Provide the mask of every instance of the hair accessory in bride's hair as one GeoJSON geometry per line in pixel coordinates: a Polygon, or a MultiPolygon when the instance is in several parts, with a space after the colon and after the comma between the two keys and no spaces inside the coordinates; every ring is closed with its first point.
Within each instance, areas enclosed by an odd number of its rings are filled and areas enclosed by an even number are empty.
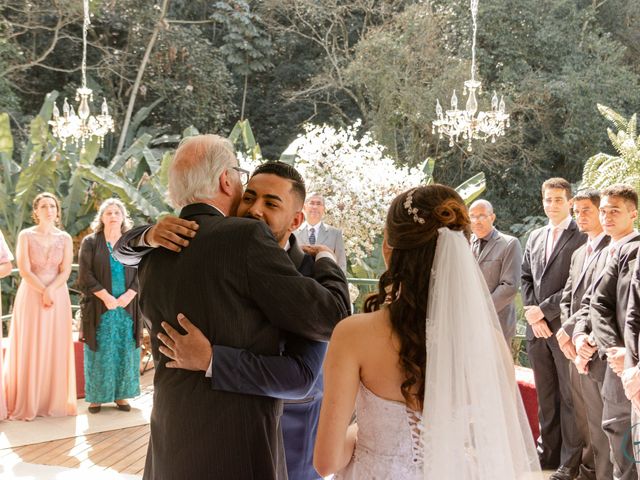
{"type": "Polygon", "coordinates": [[[425,222],[424,218],[423,218],[418,215],[419,209],[412,207],[413,195],[417,188],[417,187],[409,191],[403,205],[407,210],[409,216],[412,216],[414,221],[423,225],[425,222]]]}

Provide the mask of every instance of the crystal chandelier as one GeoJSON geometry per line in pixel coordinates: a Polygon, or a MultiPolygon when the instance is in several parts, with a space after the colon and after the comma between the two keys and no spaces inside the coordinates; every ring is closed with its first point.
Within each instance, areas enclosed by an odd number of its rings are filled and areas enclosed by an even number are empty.
{"type": "Polygon", "coordinates": [[[93,91],[87,87],[86,74],[87,30],[90,25],[89,0],[83,0],[84,11],[83,32],[83,50],[81,70],[82,78],[82,86],[76,90],[76,101],[79,102],[77,115],[74,109],[65,98],[62,109],[62,116],[55,103],[53,109],[53,118],[49,123],[52,127],[52,134],[61,141],[64,148],[70,139],[76,146],[80,145],[84,153],[85,143],[88,138],[95,136],[99,138],[102,147],[105,134],[114,131],[114,120],[109,114],[106,99],[103,99],[100,115],[91,115],[89,103],[93,101],[93,91]]]}
{"type": "Polygon", "coordinates": [[[509,128],[509,115],[505,111],[505,104],[503,96],[499,101],[495,90],[491,102],[491,111],[478,111],[478,103],[476,97],[476,90],[479,96],[482,92],[481,82],[475,79],[476,60],[475,56],[477,24],[478,0],[471,0],[470,4],[473,26],[471,79],[464,82],[464,94],[468,96],[464,111],[458,109],[458,100],[455,89],[451,98],[451,109],[444,112],[438,99],[436,109],[437,118],[432,124],[432,134],[438,133],[441,140],[445,134],[449,139],[449,146],[453,146],[454,142],[458,142],[460,137],[468,141],[467,151],[472,151],[472,139],[486,140],[490,138],[493,144],[498,136],[504,136],[505,128],[509,128]]]}

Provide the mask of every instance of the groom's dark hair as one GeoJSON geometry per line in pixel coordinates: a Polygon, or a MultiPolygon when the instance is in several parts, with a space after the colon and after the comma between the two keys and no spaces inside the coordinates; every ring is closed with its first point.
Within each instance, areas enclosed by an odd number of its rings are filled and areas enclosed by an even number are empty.
{"type": "Polygon", "coordinates": [[[443,227],[463,232],[468,240],[470,236],[470,221],[468,211],[460,195],[453,189],[445,185],[433,184],[412,189],[397,196],[390,206],[386,221],[386,241],[392,249],[388,269],[382,275],[379,282],[379,292],[368,297],[364,305],[365,312],[375,311],[387,304],[393,330],[400,340],[399,361],[405,377],[400,389],[408,405],[423,407],[427,352],[426,347],[426,318],[432,267],[438,238],[438,230],[443,227]]]}
{"type": "Polygon", "coordinates": [[[256,175],[261,174],[272,174],[290,181],[292,185],[292,189],[294,193],[300,200],[303,204],[306,197],[306,189],[304,180],[300,173],[292,166],[286,163],[278,161],[270,161],[262,164],[255,169],[251,175],[251,178],[256,175]]]}

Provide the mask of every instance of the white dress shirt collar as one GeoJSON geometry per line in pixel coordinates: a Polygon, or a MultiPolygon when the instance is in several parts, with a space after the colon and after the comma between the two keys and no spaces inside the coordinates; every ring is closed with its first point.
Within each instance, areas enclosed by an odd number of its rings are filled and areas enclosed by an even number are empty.
{"type": "Polygon", "coordinates": [[[572,218],[569,214],[566,218],[557,225],[553,225],[550,220],[547,226],[548,230],[551,231],[554,227],[558,227],[562,230],[567,230],[572,220],[572,218]]]}
{"type": "Polygon", "coordinates": [[[623,245],[627,243],[639,233],[636,229],[633,229],[633,231],[624,237],[616,241],[611,243],[609,247],[610,249],[611,250],[620,248],[623,245]]]}

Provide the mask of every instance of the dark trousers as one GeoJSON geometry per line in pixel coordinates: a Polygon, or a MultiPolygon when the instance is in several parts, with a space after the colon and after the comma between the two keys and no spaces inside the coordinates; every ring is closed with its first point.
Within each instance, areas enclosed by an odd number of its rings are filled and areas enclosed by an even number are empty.
{"type": "Polygon", "coordinates": [[[533,370],[538,400],[538,413],[540,425],[540,436],[537,442],[538,454],[542,467],[546,469],[553,469],[562,466],[572,469],[577,469],[580,463],[583,445],[580,437],[580,433],[575,423],[574,411],[569,372],[570,363],[561,351],[554,334],[549,339],[535,338],[527,340],[527,351],[530,364],[533,370]]]}
{"type": "Polygon", "coordinates": [[[638,478],[640,479],[640,426],[640,416],[636,410],[632,407],[631,418],[631,422],[632,426],[631,433],[631,438],[633,443],[632,447],[633,459],[635,464],[638,471],[638,478]]]}
{"type": "Polygon", "coordinates": [[[588,429],[595,465],[596,480],[608,480],[613,478],[613,466],[611,460],[611,452],[608,439],[602,427],[603,402],[601,392],[602,385],[588,375],[579,375],[579,380],[584,403],[588,429]]]}
{"type": "MultiPolygon", "coordinates": [[[[572,397],[574,408],[575,421],[578,428],[583,446],[580,465],[580,480],[596,480],[596,473],[594,451],[589,430],[585,401],[581,384],[581,376],[573,365],[569,364],[569,375],[571,382],[572,397]]],[[[603,436],[606,443],[606,437],[603,432],[603,436]]]]}
{"type": "Polygon", "coordinates": [[[633,457],[633,452],[630,439],[631,427],[631,402],[625,398],[621,379],[609,368],[605,376],[605,381],[603,399],[604,406],[603,411],[602,427],[609,440],[613,465],[613,478],[617,480],[636,480],[638,476],[636,467],[633,457]]]}

